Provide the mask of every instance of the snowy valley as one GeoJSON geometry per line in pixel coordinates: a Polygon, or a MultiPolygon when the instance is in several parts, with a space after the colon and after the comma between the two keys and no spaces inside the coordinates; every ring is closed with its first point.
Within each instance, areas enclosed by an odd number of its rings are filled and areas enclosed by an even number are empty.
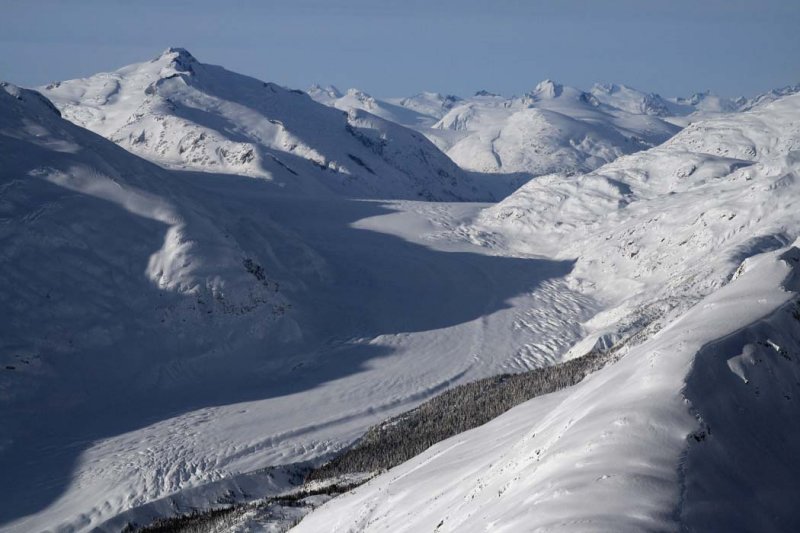
{"type": "Polygon", "coordinates": [[[700,93],[688,98],[667,98],[612,83],[581,90],[547,80],[519,98],[482,92],[470,97],[426,93],[380,100],[361,91],[315,86],[304,93],[200,62],[183,48],[170,48],[155,58],[110,72],[29,89],[0,84],[0,297],[9,311],[0,330],[0,531],[129,531],[194,512],[235,509],[237,513],[207,520],[204,531],[546,531],[792,531],[800,529],[796,418],[800,415],[800,85],[736,100],[700,93]],[[358,443],[367,430],[412,419],[415,407],[472,383],[497,383],[541,370],[579,368],[581,372],[505,405],[498,417],[466,425],[392,468],[373,468],[303,485],[305,476],[358,443]],[[574,362],[595,356],[589,367],[574,362]]]}

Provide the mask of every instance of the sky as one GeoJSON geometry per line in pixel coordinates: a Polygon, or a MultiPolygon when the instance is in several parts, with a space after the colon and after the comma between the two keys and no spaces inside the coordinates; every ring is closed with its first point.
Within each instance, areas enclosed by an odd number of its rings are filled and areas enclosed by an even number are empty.
{"type": "Polygon", "coordinates": [[[800,1],[796,0],[425,0],[251,0],[0,0],[0,79],[28,87],[55,81],[85,76],[153,58],[170,45],[187,48],[198,60],[293,88],[332,84],[342,89],[357,87],[379,97],[404,96],[427,90],[464,96],[483,89],[507,95],[523,94],[545,78],[586,89],[596,82],[617,82],[670,97],[706,90],[725,96],[754,95],[772,88],[800,82],[800,1]]]}

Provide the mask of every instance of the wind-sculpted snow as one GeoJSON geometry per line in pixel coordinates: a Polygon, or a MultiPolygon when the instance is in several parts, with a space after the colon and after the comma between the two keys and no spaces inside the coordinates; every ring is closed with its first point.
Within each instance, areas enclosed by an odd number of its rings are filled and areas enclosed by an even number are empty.
{"type": "MultiPolygon", "coordinates": [[[[367,119],[364,113],[353,116],[315,102],[302,91],[291,90],[201,63],[184,49],[169,49],[151,62],[137,64],[87,78],[54,83],[41,89],[62,111],[65,118],[102,135],[137,154],[168,167],[255,176],[268,179],[287,189],[309,192],[332,190],[349,196],[362,197],[453,200],[493,200],[511,192],[510,185],[498,180],[484,181],[463,172],[422,135],[374,116],[367,119]]],[[[406,114],[417,114],[407,108],[395,107],[406,114]]],[[[369,104],[361,106],[368,111],[379,111],[369,104]]],[[[352,94],[351,98],[367,100],[365,95],[352,94]]]]}

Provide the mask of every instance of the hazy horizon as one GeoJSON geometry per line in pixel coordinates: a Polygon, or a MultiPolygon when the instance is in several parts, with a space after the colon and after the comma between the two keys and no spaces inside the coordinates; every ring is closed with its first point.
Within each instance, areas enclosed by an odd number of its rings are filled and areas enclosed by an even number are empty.
{"type": "Polygon", "coordinates": [[[774,88],[800,82],[800,34],[795,30],[800,17],[800,3],[781,0],[706,1],[701,4],[681,0],[664,4],[623,0],[599,3],[575,0],[556,3],[507,1],[493,2],[448,0],[431,5],[415,0],[407,2],[350,0],[336,4],[316,0],[220,3],[208,0],[178,1],[165,5],[149,0],[133,3],[117,1],[84,0],[66,3],[53,0],[10,0],[4,7],[5,15],[0,21],[0,78],[22,86],[36,86],[53,81],[82,77],[150,59],[169,46],[185,47],[201,61],[302,90],[313,84],[332,84],[343,90],[353,86],[384,98],[429,91],[468,95],[482,89],[507,95],[524,93],[544,78],[587,89],[594,83],[620,83],[669,97],[707,90],[725,96],[753,95],[774,88]]]}

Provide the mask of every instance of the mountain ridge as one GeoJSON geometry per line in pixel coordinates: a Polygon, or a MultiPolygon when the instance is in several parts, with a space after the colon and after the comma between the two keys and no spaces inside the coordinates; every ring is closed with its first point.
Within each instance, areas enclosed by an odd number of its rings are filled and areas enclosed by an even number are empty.
{"type": "Polygon", "coordinates": [[[129,150],[168,167],[248,175],[272,181],[280,187],[313,193],[326,189],[345,195],[388,198],[493,199],[511,191],[502,180],[486,181],[465,173],[416,132],[364,112],[340,113],[315,102],[304,93],[200,63],[184,48],[169,48],[154,60],[83,79],[60,82],[41,88],[67,118],[110,139],[129,150]]]}

